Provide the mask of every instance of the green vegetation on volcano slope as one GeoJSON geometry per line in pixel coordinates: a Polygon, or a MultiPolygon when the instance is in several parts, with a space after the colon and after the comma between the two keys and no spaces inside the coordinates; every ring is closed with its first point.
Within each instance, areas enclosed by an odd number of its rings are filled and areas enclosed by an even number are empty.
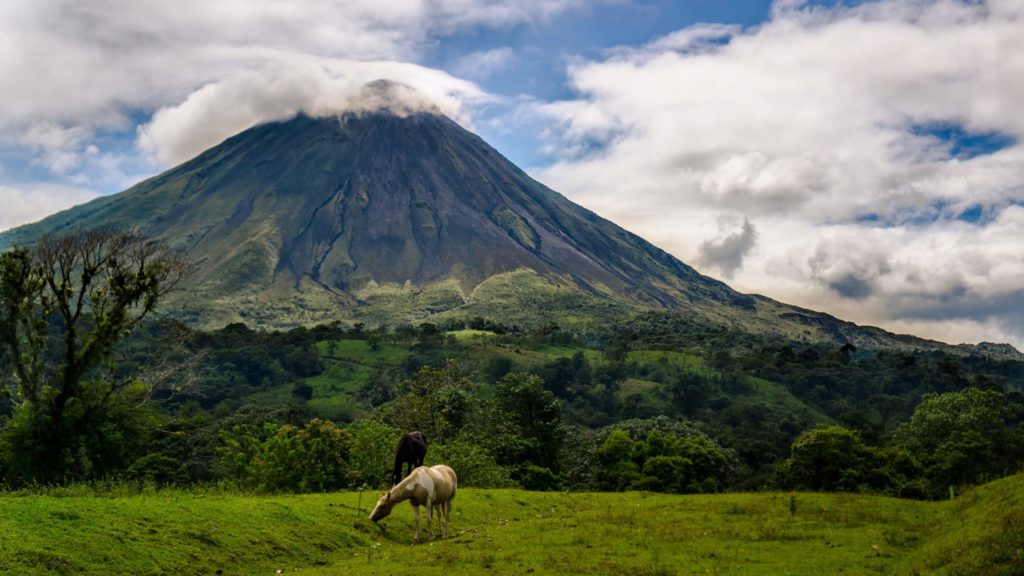
{"type": "Polygon", "coordinates": [[[1024,474],[976,488],[954,502],[925,502],[849,494],[765,493],[679,496],[644,493],[537,493],[514,490],[463,489],[455,501],[450,538],[414,545],[411,510],[401,505],[377,527],[366,519],[375,494],[350,492],[299,496],[262,497],[169,491],[127,496],[75,494],[75,488],[43,495],[9,494],[0,496],[0,574],[273,574],[278,571],[323,575],[404,573],[413,567],[422,574],[694,574],[1018,574],[1024,558],[1024,474]]]}

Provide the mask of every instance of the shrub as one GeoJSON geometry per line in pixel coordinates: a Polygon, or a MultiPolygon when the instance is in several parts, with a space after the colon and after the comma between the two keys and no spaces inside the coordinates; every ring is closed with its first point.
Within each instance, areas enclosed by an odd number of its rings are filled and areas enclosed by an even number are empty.
{"type": "Polygon", "coordinates": [[[431,445],[427,457],[429,463],[443,463],[449,465],[457,474],[459,486],[469,486],[485,488],[502,488],[518,486],[512,478],[510,469],[498,464],[490,454],[476,443],[459,439],[442,445],[431,445]]]}
{"type": "Polygon", "coordinates": [[[218,451],[226,479],[236,482],[240,487],[262,492],[312,492],[337,490],[351,485],[351,473],[348,463],[353,443],[352,434],[328,421],[312,420],[300,429],[291,425],[266,424],[261,428],[237,426],[230,431],[223,431],[221,436],[223,445],[218,451]]]}

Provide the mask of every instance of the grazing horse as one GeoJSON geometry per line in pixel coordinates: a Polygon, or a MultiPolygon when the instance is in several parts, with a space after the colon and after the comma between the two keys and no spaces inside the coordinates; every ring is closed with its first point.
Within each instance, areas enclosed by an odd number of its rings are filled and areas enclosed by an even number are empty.
{"type": "Polygon", "coordinates": [[[432,513],[435,508],[438,514],[439,532],[442,537],[447,537],[452,501],[455,497],[457,486],[457,478],[455,472],[449,467],[441,464],[431,467],[417,467],[403,480],[380,498],[369,517],[374,523],[389,515],[394,505],[405,500],[410,500],[415,512],[416,528],[416,541],[420,540],[420,523],[419,506],[426,506],[428,535],[432,540],[432,513]]]}
{"type": "Polygon", "coordinates": [[[418,431],[406,433],[399,441],[395,450],[395,459],[391,485],[396,486],[402,479],[402,463],[407,464],[407,474],[411,473],[414,468],[423,466],[424,460],[427,450],[428,442],[424,434],[418,431]]]}

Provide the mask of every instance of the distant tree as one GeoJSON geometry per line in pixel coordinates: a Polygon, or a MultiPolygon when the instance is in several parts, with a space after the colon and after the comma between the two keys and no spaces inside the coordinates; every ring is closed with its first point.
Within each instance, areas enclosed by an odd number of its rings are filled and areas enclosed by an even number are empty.
{"type": "Polygon", "coordinates": [[[302,400],[308,401],[312,399],[315,390],[307,383],[300,381],[295,383],[294,383],[291,391],[292,397],[302,400]]]}
{"type": "Polygon", "coordinates": [[[867,447],[856,433],[838,426],[805,431],[792,445],[790,457],[779,467],[780,484],[785,488],[815,491],[857,491],[865,482],[866,471],[869,466],[870,455],[867,447]]]}
{"type": "Polygon", "coordinates": [[[613,490],[638,489],[665,492],[684,493],[715,492],[723,487],[735,464],[735,457],[720,447],[706,436],[682,424],[660,417],[648,420],[634,420],[621,423],[622,428],[613,428],[596,451],[596,461],[601,466],[598,487],[613,490]]]}
{"type": "Polygon", "coordinates": [[[698,374],[689,372],[679,373],[669,384],[670,397],[674,407],[681,413],[690,416],[697,415],[706,408],[711,394],[710,383],[698,374]]]}
{"type": "Polygon", "coordinates": [[[325,367],[316,347],[311,344],[303,344],[305,345],[285,346],[280,356],[280,361],[283,368],[296,375],[305,378],[318,375],[323,372],[325,367]]]}
{"type": "Polygon", "coordinates": [[[101,229],[79,230],[57,236],[45,236],[32,248],[18,247],[0,254],[0,387],[15,405],[13,417],[0,433],[0,456],[8,481],[45,483],[106,475],[124,464],[125,453],[115,446],[130,444],[136,433],[124,430],[139,425],[139,417],[130,408],[142,392],[132,379],[101,378],[96,369],[111,354],[117,342],[139,324],[178,283],[190,268],[188,262],[165,245],[128,232],[101,229]]]}
{"type": "Polygon", "coordinates": [[[637,443],[631,438],[629,433],[623,430],[616,429],[611,431],[596,452],[597,460],[602,466],[604,473],[600,475],[600,485],[601,489],[624,490],[636,482],[642,479],[638,466],[634,461],[634,456],[637,452],[637,443]]]}
{"type": "MultiPolygon", "coordinates": [[[[1024,439],[1021,426],[1015,423],[1017,416],[1004,394],[996,391],[967,388],[956,392],[926,395],[909,420],[900,425],[895,432],[893,442],[918,457],[928,470],[928,476],[933,480],[935,496],[943,494],[948,487],[984,482],[1017,471],[1024,460],[1024,439]]],[[[945,369],[951,370],[948,362],[945,369]]]]}
{"type": "Polygon", "coordinates": [[[484,371],[488,379],[492,382],[497,382],[512,370],[515,367],[511,360],[503,356],[493,356],[488,362],[484,371]]]}
{"type": "Polygon", "coordinates": [[[349,335],[354,339],[363,339],[365,335],[365,324],[358,322],[350,328],[349,335]]]}
{"type": "Polygon", "coordinates": [[[585,354],[581,351],[577,351],[571,358],[572,367],[575,374],[574,379],[577,386],[587,386],[590,384],[592,375],[591,367],[585,354]]]}
{"type": "Polygon", "coordinates": [[[520,373],[509,373],[498,384],[495,397],[500,416],[507,423],[508,443],[517,445],[514,456],[505,455],[503,464],[531,463],[537,466],[557,470],[557,459],[565,434],[565,427],[560,403],[553,393],[544,388],[539,376],[520,373]]]}
{"type": "Polygon", "coordinates": [[[348,426],[347,430],[352,434],[353,440],[350,461],[351,476],[354,487],[380,488],[387,486],[393,461],[395,443],[400,434],[396,429],[380,422],[368,419],[360,419],[348,426]]]}
{"type": "Polygon", "coordinates": [[[536,371],[543,380],[545,387],[556,395],[561,398],[571,399],[573,396],[570,391],[573,387],[576,375],[572,360],[568,358],[560,357],[551,362],[538,367],[536,371]]]}
{"type": "Polygon", "coordinates": [[[605,358],[611,362],[621,362],[625,360],[629,351],[629,342],[625,339],[618,339],[608,344],[602,351],[605,358]]]}
{"type": "Polygon", "coordinates": [[[393,400],[380,408],[382,419],[400,430],[420,430],[429,438],[432,444],[454,438],[469,421],[478,403],[478,384],[464,372],[457,362],[449,361],[440,367],[424,366],[418,369],[413,376],[398,385],[400,394],[393,400]]]}
{"type": "Polygon", "coordinates": [[[919,497],[924,495],[923,469],[910,452],[896,447],[878,448],[865,444],[859,433],[838,426],[805,431],[792,445],[790,457],[779,464],[776,470],[775,482],[782,488],[815,491],[872,491],[904,496],[919,497]]]}
{"type": "Polygon", "coordinates": [[[512,478],[512,473],[511,469],[498,463],[490,452],[479,442],[469,439],[458,439],[448,443],[432,446],[427,456],[427,463],[442,462],[448,464],[457,471],[459,485],[487,488],[501,488],[516,487],[517,483],[512,478]]]}

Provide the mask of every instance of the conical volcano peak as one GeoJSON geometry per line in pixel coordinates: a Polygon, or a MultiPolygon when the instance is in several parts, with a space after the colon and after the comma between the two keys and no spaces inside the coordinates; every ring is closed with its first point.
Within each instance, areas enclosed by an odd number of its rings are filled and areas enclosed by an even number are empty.
{"type": "Polygon", "coordinates": [[[526,270],[568,289],[604,298],[657,307],[672,307],[704,300],[734,305],[748,300],[617,226],[576,205],[531,178],[488,145],[445,115],[421,92],[397,82],[378,80],[365,85],[343,114],[299,114],[290,119],[263,124],[236,135],[187,162],[126,191],[39,224],[39,229],[70,218],[80,225],[131,224],[149,236],[165,239],[203,264],[190,281],[205,294],[235,302],[244,297],[277,299],[280,294],[308,293],[331,303],[316,309],[351,308],[368,285],[426,286],[455,280],[461,304],[481,284],[498,275],[526,270]]]}
{"type": "Polygon", "coordinates": [[[443,115],[441,108],[423,93],[406,84],[387,79],[378,79],[364,85],[352,99],[347,108],[346,112],[364,113],[385,112],[401,117],[406,117],[414,114],[423,113],[443,115]]]}

